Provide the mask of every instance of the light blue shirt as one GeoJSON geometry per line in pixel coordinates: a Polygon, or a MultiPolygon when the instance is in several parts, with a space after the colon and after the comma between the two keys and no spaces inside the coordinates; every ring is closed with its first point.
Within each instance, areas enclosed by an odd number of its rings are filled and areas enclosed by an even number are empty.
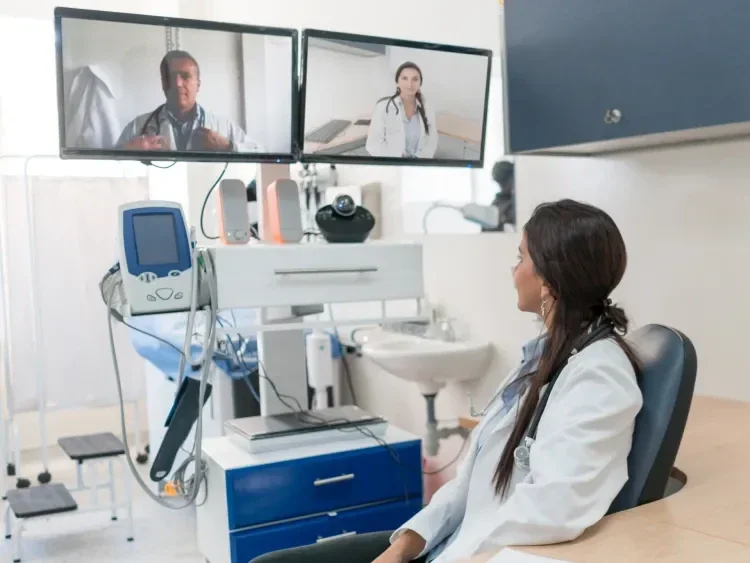
{"type": "Polygon", "coordinates": [[[409,119],[404,110],[403,114],[406,146],[405,152],[407,157],[416,158],[422,131],[421,132],[422,124],[419,113],[417,112],[409,119]]]}
{"type": "MultiPolygon", "coordinates": [[[[481,450],[489,429],[494,428],[492,423],[495,419],[500,420],[506,415],[525,392],[530,382],[530,378],[536,371],[543,351],[546,338],[546,333],[527,342],[522,349],[522,359],[515,375],[500,394],[503,406],[488,419],[477,441],[478,449],[481,450]]],[[[497,394],[488,406],[488,410],[497,398],[497,394]]]]}

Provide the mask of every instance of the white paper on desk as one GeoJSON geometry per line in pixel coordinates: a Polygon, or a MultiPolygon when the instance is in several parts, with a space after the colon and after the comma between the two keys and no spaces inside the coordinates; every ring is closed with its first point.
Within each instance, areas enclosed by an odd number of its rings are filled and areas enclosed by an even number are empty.
{"type": "Polygon", "coordinates": [[[487,563],[572,563],[560,560],[541,557],[512,550],[506,548],[487,563]]]}

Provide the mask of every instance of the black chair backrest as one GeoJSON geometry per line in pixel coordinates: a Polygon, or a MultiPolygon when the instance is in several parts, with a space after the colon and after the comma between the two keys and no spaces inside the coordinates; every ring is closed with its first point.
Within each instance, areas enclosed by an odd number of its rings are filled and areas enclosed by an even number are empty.
{"type": "Polygon", "coordinates": [[[629,479],[611,506],[609,514],[625,510],[663,498],[681,441],[691,405],[697,373],[697,358],[695,348],[689,339],[677,330],[659,325],[648,325],[632,333],[629,339],[641,362],[639,384],[643,397],[643,407],[636,420],[631,452],[628,461],[629,479]]]}

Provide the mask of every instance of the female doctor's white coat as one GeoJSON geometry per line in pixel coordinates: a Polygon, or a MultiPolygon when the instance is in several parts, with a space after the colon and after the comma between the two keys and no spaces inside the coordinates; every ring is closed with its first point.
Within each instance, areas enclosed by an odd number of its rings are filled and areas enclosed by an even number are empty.
{"type": "MultiPolygon", "coordinates": [[[[376,105],[371,119],[365,148],[371,156],[402,158],[406,152],[405,115],[404,104],[400,97],[396,97],[390,104],[391,98],[379,101],[376,105]]],[[[424,107],[430,130],[429,135],[425,130],[421,115],[417,113],[421,130],[421,134],[416,153],[417,158],[433,158],[438,147],[438,139],[437,120],[431,104],[425,99],[424,107]]]]}
{"type": "Polygon", "coordinates": [[[445,563],[487,552],[496,552],[506,546],[550,544],[573,540],[603,517],[628,478],[627,460],[631,447],[635,418],[642,405],[642,398],[632,366],[621,348],[613,340],[603,340],[592,344],[571,358],[555,384],[537,430],[537,438],[530,450],[530,470],[522,471],[515,466],[508,494],[501,498],[494,495],[493,475],[516,418],[518,402],[503,415],[502,400],[498,399],[472,434],[468,453],[455,478],[440,489],[425,508],[394,534],[393,539],[408,528],[425,538],[427,544],[423,554],[429,552],[431,562],[445,563]]]}

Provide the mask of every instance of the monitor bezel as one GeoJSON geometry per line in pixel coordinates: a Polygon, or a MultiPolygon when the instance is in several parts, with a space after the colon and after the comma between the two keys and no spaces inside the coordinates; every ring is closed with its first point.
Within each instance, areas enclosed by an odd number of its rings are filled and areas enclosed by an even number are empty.
{"type": "Polygon", "coordinates": [[[492,51],[488,49],[416,41],[314,29],[303,29],[301,35],[301,54],[300,58],[301,76],[300,82],[298,139],[299,161],[305,163],[416,166],[438,167],[483,168],[484,164],[486,146],[489,98],[493,57],[492,51]],[[350,41],[390,46],[412,48],[470,55],[484,56],[487,60],[487,70],[484,99],[481,148],[479,160],[433,159],[412,159],[385,157],[332,155],[308,154],[304,153],[306,97],[309,44],[309,39],[326,39],[350,41]]]}
{"type": "Polygon", "coordinates": [[[82,9],[57,7],[54,12],[57,83],[59,152],[60,159],[113,160],[141,161],[146,163],[164,161],[191,162],[293,163],[297,162],[300,149],[298,145],[299,133],[297,129],[299,125],[299,49],[298,43],[299,35],[297,29],[237,24],[212,21],[82,9]],[[198,151],[134,151],[118,149],[83,149],[66,147],[65,88],[63,70],[63,56],[62,23],[63,19],[77,19],[95,21],[174,27],[247,34],[287,37],[292,40],[292,90],[291,149],[289,153],[237,153],[198,151]]]}

